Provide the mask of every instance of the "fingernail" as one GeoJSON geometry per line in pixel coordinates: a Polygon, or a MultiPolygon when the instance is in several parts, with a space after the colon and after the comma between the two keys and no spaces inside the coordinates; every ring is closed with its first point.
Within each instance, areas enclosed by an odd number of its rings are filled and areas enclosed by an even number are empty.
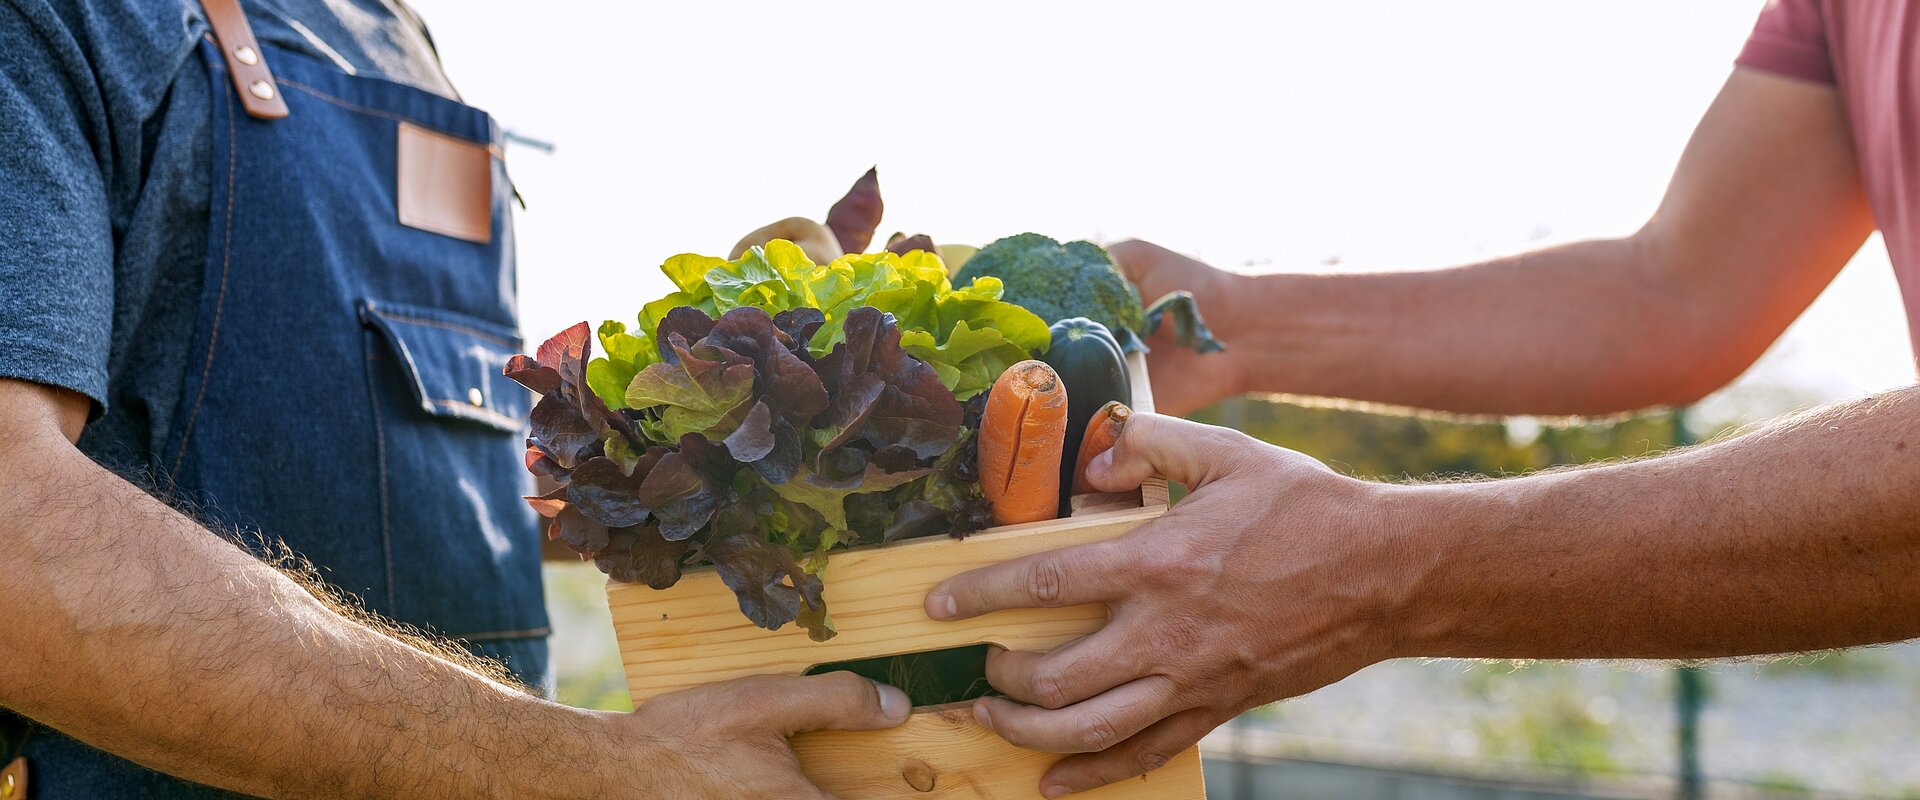
{"type": "Polygon", "coordinates": [[[1052,800],[1066,796],[1070,791],[1068,787],[1058,784],[1050,784],[1043,787],[1041,791],[1043,797],[1052,800]]]}
{"type": "Polygon", "coordinates": [[[957,606],[953,596],[944,590],[936,590],[929,599],[929,607],[933,618],[943,620],[951,619],[957,616],[957,606]]]}
{"type": "Polygon", "coordinates": [[[991,729],[992,725],[991,715],[986,702],[982,701],[975,703],[974,710],[974,714],[978,723],[983,727],[991,729]]]}
{"type": "Polygon", "coordinates": [[[897,721],[906,719],[911,710],[911,701],[904,691],[892,686],[875,682],[881,708],[886,718],[897,721]]]}
{"type": "Polygon", "coordinates": [[[1093,458],[1088,464],[1087,473],[1090,479],[1097,475],[1104,476],[1112,469],[1114,456],[1112,449],[1108,449],[1093,458]]]}

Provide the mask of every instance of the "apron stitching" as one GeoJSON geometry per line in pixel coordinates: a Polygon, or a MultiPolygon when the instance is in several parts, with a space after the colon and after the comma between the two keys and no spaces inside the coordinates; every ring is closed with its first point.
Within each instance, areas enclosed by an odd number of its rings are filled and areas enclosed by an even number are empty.
{"type": "Polygon", "coordinates": [[[444,407],[450,411],[497,423],[501,423],[516,428],[522,424],[522,420],[518,418],[476,407],[467,402],[435,398],[428,401],[433,404],[444,407]]]}
{"type": "Polygon", "coordinates": [[[379,393],[376,384],[373,366],[377,359],[372,356],[373,332],[366,330],[363,334],[363,346],[368,354],[366,365],[366,380],[376,436],[376,453],[379,464],[378,468],[383,552],[386,574],[388,602],[388,615],[397,618],[399,614],[392,548],[386,445],[379,393]]]}
{"type": "Polygon", "coordinates": [[[444,329],[476,336],[509,348],[516,348],[520,346],[518,342],[471,327],[424,317],[414,316],[370,307],[371,312],[383,318],[444,329]]]}
{"type": "Polygon", "coordinates": [[[228,180],[224,227],[225,242],[223,246],[221,276],[213,316],[208,347],[202,373],[193,406],[189,411],[179,447],[171,470],[176,476],[180,472],[200,409],[204,399],[214,359],[231,261],[234,184],[237,155],[236,135],[232,109],[232,92],[223,91],[222,96],[228,124],[229,148],[228,180]]]}
{"type": "MultiPolygon", "coordinates": [[[[355,104],[327,93],[317,88],[289,79],[276,76],[275,82],[302,91],[318,99],[355,112],[406,123],[418,125],[422,123],[398,114],[355,104]]],[[[496,157],[501,156],[492,143],[478,140],[439,130],[430,126],[425,126],[437,133],[485,147],[496,157]]]]}

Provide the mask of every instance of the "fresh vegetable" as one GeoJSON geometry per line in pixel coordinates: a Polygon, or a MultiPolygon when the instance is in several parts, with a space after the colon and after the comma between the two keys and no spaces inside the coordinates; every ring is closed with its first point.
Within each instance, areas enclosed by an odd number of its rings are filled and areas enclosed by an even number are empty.
{"type": "MultiPolygon", "coordinates": [[[[1062,379],[1068,391],[1067,434],[1064,453],[1080,453],[1082,436],[1096,413],[1110,402],[1132,402],[1130,378],[1121,348],[1105,326],[1082,316],[1057,321],[1050,327],[1051,345],[1040,359],[1050,365],[1062,379]]],[[[1061,460],[1059,509],[1062,516],[1067,513],[1077,474],[1072,458],[1061,460]]]]}
{"type": "Polygon", "coordinates": [[[1078,495],[1092,493],[1097,491],[1089,482],[1086,475],[1087,466],[1097,455],[1113,448],[1132,412],[1128,406],[1118,401],[1111,401],[1102,406],[1085,427],[1077,452],[1072,474],[1071,495],[1078,495]]]}
{"type": "Polygon", "coordinates": [[[992,386],[980,427],[978,453],[981,490],[991,506],[993,520],[1002,525],[1051,519],[1058,515],[1058,490],[1066,437],[1068,396],[1066,386],[1051,367],[1040,361],[1023,361],[1007,369],[992,386]]]}
{"type": "Polygon", "coordinates": [[[912,356],[930,364],[946,386],[962,401],[987,389],[1006,367],[1047,348],[1050,337],[1046,324],[1031,312],[1000,299],[1002,284],[992,277],[954,288],[937,256],[929,252],[856,254],[818,265],[793,244],[777,239],[732,261],[690,254],[675,256],[661,267],[679,290],[644,306],[633,329],[619,322],[603,323],[598,330],[603,356],[587,366],[587,381],[613,409],[625,408],[626,387],[643,368],[663,359],[664,348],[652,334],[672,308],[690,307],[715,317],[741,307],[759,308],[771,314],[802,308],[818,309],[824,320],[805,341],[812,355],[820,358],[844,338],[844,324],[851,309],[865,305],[893,315],[902,332],[902,345],[912,356]]]}
{"type": "Polygon", "coordinates": [[[803,217],[789,217],[762,227],[748,234],[735,244],[729,255],[730,259],[739,259],[752,247],[763,246],[775,240],[787,240],[799,246],[810,259],[818,263],[830,262],[845,254],[832,232],[820,223],[803,217]]]}
{"type": "Polygon", "coordinates": [[[917,250],[931,252],[938,254],[938,250],[931,237],[923,233],[910,236],[896,231],[888,240],[885,250],[900,255],[905,255],[917,250]]]}
{"type": "MultiPolygon", "coordinates": [[[[592,378],[592,341],[584,322],[543,343],[534,356],[515,356],[505,373],[542,397],[530,415],[528,470],[560,482],[559,490],[527,500],[549,522],[547,531],[618,580],[670,587],[693,558],[710,561],[753,623],[772,629],[797,620],[818,640],[833,635],[819,573],[832,546],[883,540],[893,527],[922,526],[930,519],[963,532],[988,517],[983,497],[972,488],[967,413],[931,365],[907,353],[896,318],[869,305],[844,309],[831,338],[818,335],[829,326],[821,309],[801,306],[777,310],[730,304],[717,318],[694,304],[666,309],[646,339],[602,326],[602,338],[633,373],[615,396],[604,391],[609,369],[592,378]]],[[[721,290],[702,282],[714,301],[721,290]]]]}
{"type": "Polygon", "coordinates": [[[860,177],[844,196],[831,207],[826,219],[826,227],[832,231],[844,253],[862,253],[868,247],[884,213],[877,177],[877,167],[873,167],[860,177]]]}
{"type": "Polygon", "coordinates": [[[1004,280],[1005,299],[1036,313],[1050,323],[1072,317],[1084,316],[1107,326],[1126,353],[1146,349],[1145,338],[1152,335],[1164,319],[1172,318],[1176,343],[1205,353],[1224,349],[1204,323],[1189,292],[1172,292],[1143,309],[1137,288],[1122,275],[1103,249],[1089,242],[1077,241],[1064,244],[1039,234],[1025,233],[995,241],[971,256],[954,280],[967,281],[990,276],[1004,280]]]}

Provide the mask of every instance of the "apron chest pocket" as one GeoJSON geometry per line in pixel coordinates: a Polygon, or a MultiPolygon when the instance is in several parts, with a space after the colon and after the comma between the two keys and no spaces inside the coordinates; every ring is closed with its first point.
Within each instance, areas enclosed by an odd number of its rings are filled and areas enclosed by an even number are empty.
{"type": "Polygon", "coordinates": [[[532,400],[531,393],[501,374],[510,356],[521,351],[521,340],[512,329],[467,315],[440,309],[368,299],[361,302],[361,320],[386,341],[422,411],[434,416],[472,421],[507,432],[519,432],[525,427],[532,400]]]}

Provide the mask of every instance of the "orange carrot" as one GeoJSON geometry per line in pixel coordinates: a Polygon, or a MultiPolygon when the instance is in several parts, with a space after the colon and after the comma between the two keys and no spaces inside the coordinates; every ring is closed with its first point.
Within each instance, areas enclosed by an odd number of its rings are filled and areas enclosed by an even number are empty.
{"type": "Polygon", "coordinates": [[[1098,410],[1089,423],[1082,440],[1073,475],[1072,494],[1077,495],[1091,493],[1098,491],[1087,481],[1086,468],[1092,459],[1114,446],[1131,414],[1129,407],[1118,401],[1110,401],[1098,410]]]}
{"type": "Polygon", "coordinates": [[[995,522],[1001,525],[1052,519],[1057,517],[1061,462],[1065,445],[1068,407],[1065,385],[1050,365],[1031,359],[1014,365],[1002,374],[991,389],[978,436],[978,461],[983,494],[990,503],[995,522]]]}

